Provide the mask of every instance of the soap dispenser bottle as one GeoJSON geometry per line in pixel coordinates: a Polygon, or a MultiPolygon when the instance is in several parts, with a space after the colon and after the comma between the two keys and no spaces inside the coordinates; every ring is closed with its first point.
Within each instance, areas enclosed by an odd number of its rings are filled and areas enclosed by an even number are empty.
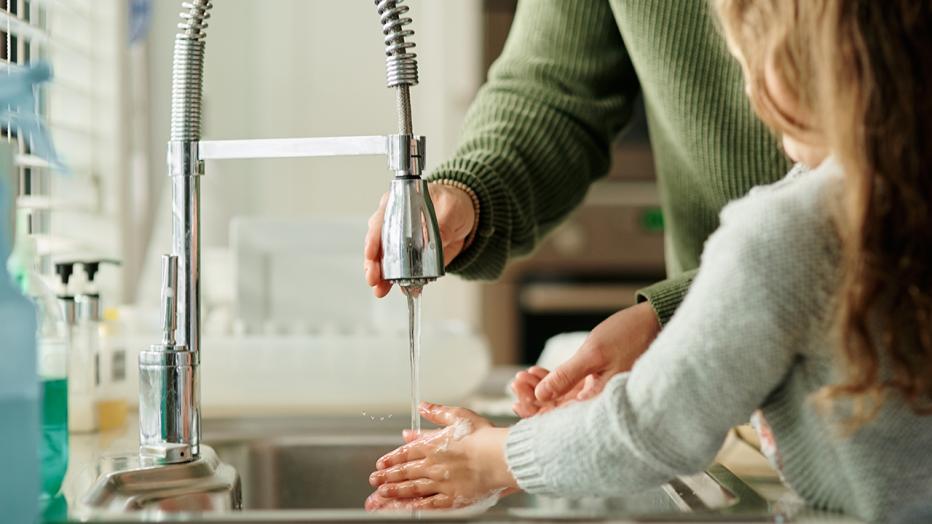
{"type": "Polygon", "coordinates": [[[97,407],[102,388],[101,337],[101,297],[95,280],[102,263],[119,264],[115,260],[95,260],[80,261],[84,276],[83,285],[74,294],[76,310],[76,321],[73,331],[73,342],[69,358],[70,382],[70,412],[69,427],[71,431],[80,432],[94,431],[99,429],[97,407]]]}
{"type": "Polygon", "coordinates": [[[77,305],[82,294],[71,292],[72,287],[78,287],[71,280],[78,262],[59,262],[54,266],[60,281],[60,290],[58,298],[66,323],[70,341],[67,359],[68,377],[68,427],[71,432],[93,432],[96,428],[96,416],[94,411],[96,402],[96,343],[97,339],[96,326],[80,319],[77,305]]]}

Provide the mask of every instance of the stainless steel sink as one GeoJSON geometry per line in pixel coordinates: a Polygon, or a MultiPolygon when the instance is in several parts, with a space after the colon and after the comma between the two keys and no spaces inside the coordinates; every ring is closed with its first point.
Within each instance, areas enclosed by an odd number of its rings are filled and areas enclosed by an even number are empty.
{"type": "MultiPolygon", "coordinates": [[[[417,520],[535,521],[539,520],[600,521],[654,520],[673,521],[772,520],[769,503],[725,468],[716,464],[703,474],[676,479],[657,489],[609,498],[563,499],[520,494],[507,497],[490,509],[469,508],[457,511],[366,513],[362,504],[371,491],[367,479],[378,457],[401,444],[400,433],[403,422],[397,418],[374,423],[369,417],[313,417],[204,419],[205,454],[197,462],[160,467],[138,465],[137,441],[128,435],[105,449],[96,449],[77,437],[74,443],[76,472],[65,481],[71,516],[85,522],[140,522],[154,519],[219,523],[316,522],[332,521],[417,520]]],[[[498,425],[506,425],[513,420],[498,420],[498,425]]]]}
{"type": "MultiPolygon", "coordinates": [[[[243,443],[213,444],[222,459],[236,468],[241,475],[243,494],[243,509],[359,509],[372,490],[367,481],[377,459],[402,443],[396,436],[361,436],[298,437],[266,440],[243,443]]],[[[538,497],[522,494],[504,498],[499,504],[498,508],[541,508],[549,515],[554,511],[561,513],[578,510],[588,513],[678,513],[680,509],[674,496],[662,488],[631,497],[571,501],[538,497]]]]}
{"type": "MultiPolygon", "coordinates": [[[[222,460],[236,468],[241,478],[244,511],[292,510],[340,512],[346,515],[357,514],[372,491],[366,479],[380,456],[401,444],[399,424],[371,423],[368,418],[318,418],[301,421],[293,419],[213,420],[205,423],[205,441],[209,442],[222,460]]],[[[740,516],[744,519],[766,517],[768,510],[767,502],[724,467],[715,466],[706,473],[676,480],[665,486],[644,492],[609,498],[563,499],[520,494],[504,498],[482,518],[507,519],[569,518],[602,519],[636,518],[700,519],[704,516],[718,520],[729,515],[740,516]]]]}

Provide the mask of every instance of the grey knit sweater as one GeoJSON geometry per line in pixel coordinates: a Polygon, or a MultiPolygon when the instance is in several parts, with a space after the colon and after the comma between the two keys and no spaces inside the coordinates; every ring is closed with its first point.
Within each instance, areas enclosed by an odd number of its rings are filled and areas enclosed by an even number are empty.
{"type": "Polygon", "coordinates": [[[699,472],[712,462],[730,427],[744,423],[759,408],[775,439],[778,465],[787,483],[815,507],[842,511],[870,520],[884,519],[911,504],[932,501],[932,417],[918,417],[896,400],[887,403],[877,418],[852,436],[842,436],[836,421],[809,401],[811,393],[838,379],[830,337],[831,305],[838,282],[839,244],[829,209],[837,201],[841,178],[837,164],[829,160],[811,173],[798,169],[778,183],[755,189],[746,197],[727,205],[721,213],[721,226],[707,241],[697,276],[688,295],[667,326],[631,372],[613,378],[598,398],[521,421],[510,430],[506,447],[507,461],[520,486],[529,492],[565,495],[610,495],[657,486],[678,475],[699,472]]]}

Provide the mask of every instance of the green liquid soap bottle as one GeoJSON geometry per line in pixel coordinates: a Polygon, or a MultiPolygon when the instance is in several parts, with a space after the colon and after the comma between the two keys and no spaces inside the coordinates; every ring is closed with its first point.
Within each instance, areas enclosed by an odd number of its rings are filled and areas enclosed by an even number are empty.
{"type": "MultiPolygon", "coordinates": [[[[42,439],[40,447],[40,452],[42,480],[42,495],[49,498],[54,497],[60,491],[67,468],[68,460],[68,404],[67,379],[53,372],[52,376],[42,377],[43,400],[42,405],[42,439]]],[[[47,345],[40,347],[40,352],[57,352],[61,349],[47,345]]],[[[56,356],[51,360],[57,360],[56,356]]]]}
{"type": "MultiPolygon", "coordinates": [[[[40,323],[38,333],[38,370],[43,392],[42,406],[40,456],[43,500],[47,501],[59,493],[67,469],[68,459],[68,380],[67,358],[70,344],[69,305],[68,299],[57,298],[45,291],[38,296],[34,295],[38,307],[40,323]]],[[[73,312],[74,303],[71,298],[70,308],[73,312]]],[[[33,282],[40,282],[42,278],[35,278],[33,282]]]]}

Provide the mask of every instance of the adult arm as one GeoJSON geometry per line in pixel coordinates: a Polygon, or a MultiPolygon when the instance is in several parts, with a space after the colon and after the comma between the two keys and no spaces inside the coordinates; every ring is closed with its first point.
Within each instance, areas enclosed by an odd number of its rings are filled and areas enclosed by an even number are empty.
{"type": "Polygon", "coordinates": [[[591,182],[606,173],[610,162],[610,144],[629,119],[638,84],[608,2],[600,0],[523,0],[520,4],[504,52],[490,71],[489,82],[483,87],[468,113],[459,148],[451,160],[439,166],[429,178],[464,182],[479,197],[480,209],[476,240],[451,263],[449,269],[467,278],[493,279],[501,273],[509,257],[529,252],[544,233],[560,222],[582,200],[591,182]]]}

